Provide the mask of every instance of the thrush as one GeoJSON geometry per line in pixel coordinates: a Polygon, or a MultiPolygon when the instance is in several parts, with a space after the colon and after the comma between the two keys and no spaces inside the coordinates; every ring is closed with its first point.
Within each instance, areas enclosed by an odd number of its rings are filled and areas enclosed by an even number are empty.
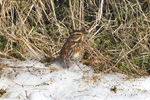
{"type": "Polygon", "coordinates": [[[61,50],[60,54],[60,58],[63,59],[64,62],[66,67],[68,68],[69,66],[67,65],[71,62],[75,62],[76,65],[82,70],[78,64],[78,62],[80,62],[83,57],[85,51],[84,48],[85,48],[84,43],[84,39],[86,34],[87,34],[86,32],[82,32],[82,31],[77,30],[73,32],[72,32],[67,40],[64,44],[61,50]]]}

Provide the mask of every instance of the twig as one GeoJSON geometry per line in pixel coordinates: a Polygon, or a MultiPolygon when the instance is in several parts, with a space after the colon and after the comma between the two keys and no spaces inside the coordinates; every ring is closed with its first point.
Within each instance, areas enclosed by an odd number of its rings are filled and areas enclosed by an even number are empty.
{"type": "Polygon", "coordinates": [[[69,0],[69,3],[71,14],[72,19],[73,23],[73,29],[76,29],[75,24],[74,17],[74,13],[72,8],[72,4],[71,1],[73,0],[69,0]]]}
{"type": "Polygon", "coordinates": [[[89,40],[93,39],[102,28],[104,25],[102,25],[94,34],[93,36],[92,34],[92,36],[89,40]]]}
{"type": "Polygon", "coordinates": [[[104,4],[104,0],[101,0],[101,4],[99,8],[99,12],[98,12],[98,18],[96,19],[96,22],[92,25],[93,27],[91,29],[90,28],[88,32],[90,33],[94,29],[100,24],[100,21],[102,17],[102,14],[103,14],[103,4],[104,4]],[[95,23],[96,25],[94,25],[95,23]],[[94,25],[94,26],[93,25],[94,25]]]}
{"type": "Polygon", "coordinates": [[[49,67],[42,67],[30,66],[12,66],[0,64],[0,68],[11,68],[15,69],[13,68],[17,69],[18,67],[18,69],[23,68],[29,68],[40,69],[44,69],[53,70],[51,71],[55,70],[59,70],[59,68],[49,67]]]}

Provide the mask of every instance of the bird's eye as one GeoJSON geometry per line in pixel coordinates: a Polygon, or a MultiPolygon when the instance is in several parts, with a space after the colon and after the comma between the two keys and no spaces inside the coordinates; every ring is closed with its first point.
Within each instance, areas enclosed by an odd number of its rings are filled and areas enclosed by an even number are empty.
{"type": "Polygon", "coordinates": [[[80,34],[75,34],[78,35],[82,35],[80,34]]]}

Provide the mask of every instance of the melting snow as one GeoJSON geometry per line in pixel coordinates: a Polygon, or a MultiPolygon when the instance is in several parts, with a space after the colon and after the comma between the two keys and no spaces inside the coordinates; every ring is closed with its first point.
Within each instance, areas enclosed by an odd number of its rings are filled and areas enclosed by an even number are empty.
{"type": "Polygon", "coordinates": [[[129,80],[128,76],[121,74],[117,73],[103,74],[102,73],[98,74],[93,73],[92,68],[91,70],[88,66],[81,64],[80,63],[80,67],[87,72],[82,72],[75,64],[71,65],[69,69],[64,69],[58,62],[52,63],[54,64],[49,65],[49,68],[44,66],[46,65],[37,61],[33,61],[29,60],[20,62],[8,60],[2,60],[3,63],[18,67],[21,66],[23,67],[28,66],[34,66],[34,68],[16,68],[12,70],[12,69],[8,68],[3,70],[5,71],[1,74],[0,81],[0,89],[2,89],[6,90],[6,92],[0,99],[3,100],[150,100],[150,77],[134,78],[130,78],[129,80]],[[51,67],[55,67],[59,69],[60,70],[50,70],[51,67]]]}

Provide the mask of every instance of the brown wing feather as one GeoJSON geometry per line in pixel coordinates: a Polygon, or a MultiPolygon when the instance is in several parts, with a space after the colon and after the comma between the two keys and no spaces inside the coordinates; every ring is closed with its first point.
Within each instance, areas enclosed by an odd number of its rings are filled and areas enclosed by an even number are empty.
{"type": "Polygon", "coordinates": [[[66,55],[67,51],[68,43],[65,43],[62,48],[61,51],[61,57],[64,57],[66,55]]]}

